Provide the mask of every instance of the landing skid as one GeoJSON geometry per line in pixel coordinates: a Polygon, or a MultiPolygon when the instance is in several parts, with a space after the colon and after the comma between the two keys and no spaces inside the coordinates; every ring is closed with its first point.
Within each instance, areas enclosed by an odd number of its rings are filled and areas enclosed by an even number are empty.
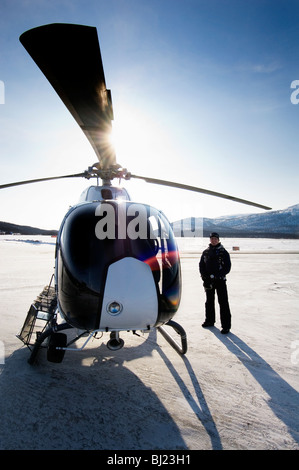
{"type": "Polygon", "coordinates": [[[173,338],[165,328],[164,326],[161,326],[157,328],[158,330],[162,335],[175,350],[179,353],[183,355],[187,352],[187,338],[186,333],[182,326],[172,320],[170,320],[164,325],[169,326],[171,326],[176,332],[180,337],[181,341],[181,345],[173,338]]]}
{"type": "MultiPolygon", "coordinates": [[[[31,354],[27,362],[32,365],[35,361],[39,350],[49,337],[49,341],[47,355],[48,360],[52,362],[62,362],[66,350],[79,351],[83,350],[90,339],[96,335],[99,331],[85,332],[79,335],[68,344],[66,344],[66,335],[61,332],[65,330],[72,329],[73,327],[66,323],[56,324],[38,335],[31,351],[31,354]],[[70,346],[76,341],[88,333],[88,337],[81,348],[71,348],[70,346]]],[[[158,327],[157,329],[172,347],[180,354],[184,355],[187,351],[187,338],[184,329],[177,323],[172,320],[170,320],[163,326],[158,327]],[[179,336],[181,340],[181,345],[173,338],[165,328],[166,325],[172,327],[179,336]]],[[[119,336],[119,332],[110,332],[110,339],[107,344],[107,348],[114,351],[123,348],[124,342],[119,336]]]]}

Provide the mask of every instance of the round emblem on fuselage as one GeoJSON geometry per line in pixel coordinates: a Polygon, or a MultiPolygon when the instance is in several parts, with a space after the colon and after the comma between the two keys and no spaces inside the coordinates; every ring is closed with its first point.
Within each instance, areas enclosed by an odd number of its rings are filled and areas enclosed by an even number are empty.
{"type": "Polygon", "coordinates": [[[123,308],[122,304],[116,301],[115,301],[108,303],[106,309],[109,314],[115,316],[120,314],[123,308]]]}

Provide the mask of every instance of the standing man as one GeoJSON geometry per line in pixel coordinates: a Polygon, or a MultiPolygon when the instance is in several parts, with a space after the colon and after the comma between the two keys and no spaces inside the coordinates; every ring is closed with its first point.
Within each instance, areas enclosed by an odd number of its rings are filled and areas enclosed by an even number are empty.
{"type": "Polygon", "coordinates": [[[205,321],[202,325],[202,327],[209,327],[214,326],[215,320],[215,292],[216,290],[220,309],[220,317],[222,328],[221,333],[225,334],[229,333],[231,326],[231,317],[226,284],[226,275],[230,272],[231,266],[230,256],[220,242],[218,233],[214,232],[210,234],[210,243],[208,248],[203,251],[199,264],[199,268],[206,294],[205,313],[205,321]]]}

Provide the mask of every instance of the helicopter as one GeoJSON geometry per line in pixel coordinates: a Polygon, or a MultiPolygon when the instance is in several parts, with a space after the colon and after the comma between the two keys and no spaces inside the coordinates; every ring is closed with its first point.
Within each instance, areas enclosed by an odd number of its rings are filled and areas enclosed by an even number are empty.
{"type": "Polygon", "coordinates": [[[82,350],[91,338],[108,333],[110,337],[106,346],[112,350],[122,349],[124,343],[119,332],[149,332],[156,328],[179,354],[187,354],[187,336],[183,327],[173,320],[180,304],[182,280],[179,251],[170,223],[162,211],[151,206],[132,201],[126,189],[112,184],[113,179],[123,180],[140,179],[149,183],[198,192],[239,202],[268,210],[270,207],[214,191],[165,180],[132,174],[118,163],[110,137],[112,129],[113,111],[111,91],[107,89],[97,31],[95,27],[75,24],[53,23],[28,30],[19,37],[21,43],[48,80],[84,133],[95,151],[98,161],[81,173],[48,177],[4,184],[0,185],[0,189],[26,184],[66,178],[97,178],[97,185],[89,186],[82,194],[78,203],[70,208],[64,217],[57,235],[55,253],[55,267],[50,282],[31,305],[18,338],[32,351],[27,362],[33,364],[41,347],[47,347],[47,359],[51,362],[61,363],[67,350],[82,350]],[[72,348],[73,344],[83,337],[87,338],[82,347],[72,348]],[[174,329],[176,338],[171,335],[166,325],[174,329]],[[71,330],[74,336],[70,339],[67,330],[71,330]]]}

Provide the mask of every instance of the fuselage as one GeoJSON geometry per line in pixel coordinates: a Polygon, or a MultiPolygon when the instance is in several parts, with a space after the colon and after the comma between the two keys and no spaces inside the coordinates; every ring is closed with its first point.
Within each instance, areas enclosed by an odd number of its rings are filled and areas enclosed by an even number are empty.
{"type": "Polygon", "coordinates": [[[147,330],[165,323],[174,316],[179,306],[181,293],[181,276],[179,255],[176,242],[168,220],[160,211],[148,205],[132,202],[125,190],[108,186],[87,188],[80,202],[69,210],[62,223],[57,239],[55,277],[59,311],[66,321],[76,328],[87,330],[119,331],[124,330],[147,330]]]}

